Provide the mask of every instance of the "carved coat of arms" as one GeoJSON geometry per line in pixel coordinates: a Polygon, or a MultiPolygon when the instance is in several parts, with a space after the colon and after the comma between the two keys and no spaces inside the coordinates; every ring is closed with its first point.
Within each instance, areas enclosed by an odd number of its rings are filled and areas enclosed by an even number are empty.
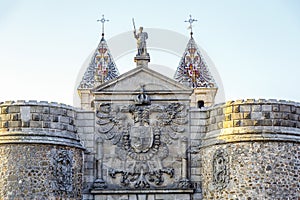
{"type": "Polygon", "coordinates": [[[110,166],[109,171],[109,175],[113,178],[120,177],[120,185],[131,188],[150,188],[162,186],[166,178],[171,179],[174,175],[174,170],[171,166],[165,167],[162,161],[169,156],[169,145],[183,133],[185,129],[184,127],[187,122],[187,116],[184,105],[180,103],[172,103],[161,105],[155,104],[151,104],[150,98],[144,92],[143,87],[140,93],[135,99],[135,104],[125,105],[116,105],[108,103],[103,103],[99,105],[96,113],[98,129],[97,130],[103,139],[110,140],[115,147],[116,157],[120,160],[122,168],[118,167],[110,166]]]}

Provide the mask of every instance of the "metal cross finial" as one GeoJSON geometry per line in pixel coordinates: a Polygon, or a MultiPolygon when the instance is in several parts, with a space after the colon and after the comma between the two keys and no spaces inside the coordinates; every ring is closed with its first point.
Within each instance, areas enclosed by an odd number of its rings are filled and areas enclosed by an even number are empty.
{"type": "Polygon", "coordinates": [[[101,16],[103,17],[99,20],[97,20],[98,23],[100,21],[102,24],[102,36],[104,36],[104,23],[110,21],[106,19],[105,20],[104,15],[101,16]]]}
{"type": "Polygon", "coordinates": [[[184,22],[188,22],[190,24],[189,28],[191,29],[191,33],[190,31],[191,37],[193,33],[192,30],[192,23],[198,20],[194,19],[192,19],[192,17],[193,16],[189,15],[190,19],[189,20],[185,20],[184,22]]]}

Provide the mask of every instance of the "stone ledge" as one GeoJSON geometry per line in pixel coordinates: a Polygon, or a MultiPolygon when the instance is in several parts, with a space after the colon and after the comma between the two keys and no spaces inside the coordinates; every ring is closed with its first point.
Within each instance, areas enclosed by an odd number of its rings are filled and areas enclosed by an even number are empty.
{"type": "Polygon", "coordinates": [[[44,106],[57,107],[61,108],[70,109],[74,110],[74,107],[62,103],[52,102],[43,101],[29,100],[30,101],[20,100],[15,101],[9,100],[11,101],[0,102],[0,106],[7,106],[16,105],[25,106],[23,105],[30,106],[44,106]]]}
{"type": "Polygon", "coordinates": [[[46,144],[52,144],[77,147],[81,149],[85,149],[81,143],[79,138],[77,134],[66,132],[67,133],[58,132],[52,133],[54,132],[27,132],[29,133],[21,132],[2,132],[0,135],[0,144],[19,144],[23,143],[46,144]]]}
{"type": "Polygon", "coordinates": [[[295,106],[300,107],[300,102],[289,101],[285,100],[269,99],[241,99],[239,100],[233,100],[227,101],[223,103],[219,103],[207,108],[208,111],[217,109],[215,108],[220,108],[237,105],[268,105],[272,104],[287,105],[291,105],[295,106]]]}
{"type": "Polygon", "coordinates": [[[291,142],[300,143],[300,130],[296,128],[278,127],[271,126],[269,127],[239,127],[227,128],[220,130],[215,130],[207,133],[207,134],[203,139],[201,146],[202,149],[208,146],[221,144],[241,142],[265,141],[272,141],[291,142]]]}
{"type": "Polygon", "coordinates": [[[156,189],[150,190],[152,189],[146,190],[148,189],[134,190],[125,190],[118,189],[114,190],[91,190],[91,194],[190,194],[194,193],[194,190],[182,190],[168,189],[162,190],[164,189],[154,190],[156,189]]]}

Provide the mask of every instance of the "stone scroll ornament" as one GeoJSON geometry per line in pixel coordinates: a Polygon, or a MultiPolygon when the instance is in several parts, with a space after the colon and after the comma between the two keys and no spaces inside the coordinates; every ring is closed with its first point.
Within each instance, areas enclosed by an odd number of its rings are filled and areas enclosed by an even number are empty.
{"type": "Polygon", "coordinates": [[[183,125],[187,123],[185,108],[183,104],[179,103],[172,103],[165,105],[151,105],[151,104],[146,94],[139,94],[137,98],[141,97],[145,100],[136,100],[134,104],[120,107],[107,103],[103,103],[99,105],[96,115],[97,117],[98,131],[104,139],[109,140],[115,145],[117,157],[121,162],[122,169],[111,167],[108,174],[113,178],[120,177],[120,185],[130,188],[152,188],[162,186],[166,177],[173,178],[175,169],[164,167],[162,162],[169,154],[169,150],[168,145],[180,137],[177,135],[184,131],[183,125]]]}
{"type": "Polygon", "coordinates": [[[62,191],[68,191],[66,192],[72,191],[72,178],[73,152],[68,150],[57,150],[55,149],[51,151],[52,157],[52,170],[54,171],[53,175],[54,175],[53,187],[55,190],[62,191]]]}
{"type": "Polygon", "coordinates": [[[213,184],[216,189],[219,190],[223,189],[228,185],[229,181],[229,169],[228,156],[225,150],[223,149],[217,149],[213,156],[213,184]]]}

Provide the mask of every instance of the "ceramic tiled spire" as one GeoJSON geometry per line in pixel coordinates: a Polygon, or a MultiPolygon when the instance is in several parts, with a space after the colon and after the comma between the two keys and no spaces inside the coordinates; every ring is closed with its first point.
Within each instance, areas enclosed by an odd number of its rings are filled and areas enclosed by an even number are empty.
{"type": "Polygon", "coordinates": [[[102,23],[102,37],[99,44],[92,57],[86,71],[78,88],[81,89],[91,89],[105,82],[113,79],[119,76],[119,72],[114,61],[112,56],[110,52],[106,41],[104,38],[104,23],[109,20],[105,20],[104,15],[101,20],[97,20],[102,23]]]}
{"type": "MultiPolygon", "coordinates": [[[[217,88],[216,83],[214,79],[210,73],[209,68],[205,60],[203,55],[199,49],[193,37],[193,33],[191,30],[191,37],[189,41],[181,59],[178,67],[174,76],[174,79],[181,83],[185,84],[193,88],[217,88]]],[[[194,20],[190,16],[190,20],[186,21],[190,23],[190,30],[192,28],[191,26],[194,20]]]]}

